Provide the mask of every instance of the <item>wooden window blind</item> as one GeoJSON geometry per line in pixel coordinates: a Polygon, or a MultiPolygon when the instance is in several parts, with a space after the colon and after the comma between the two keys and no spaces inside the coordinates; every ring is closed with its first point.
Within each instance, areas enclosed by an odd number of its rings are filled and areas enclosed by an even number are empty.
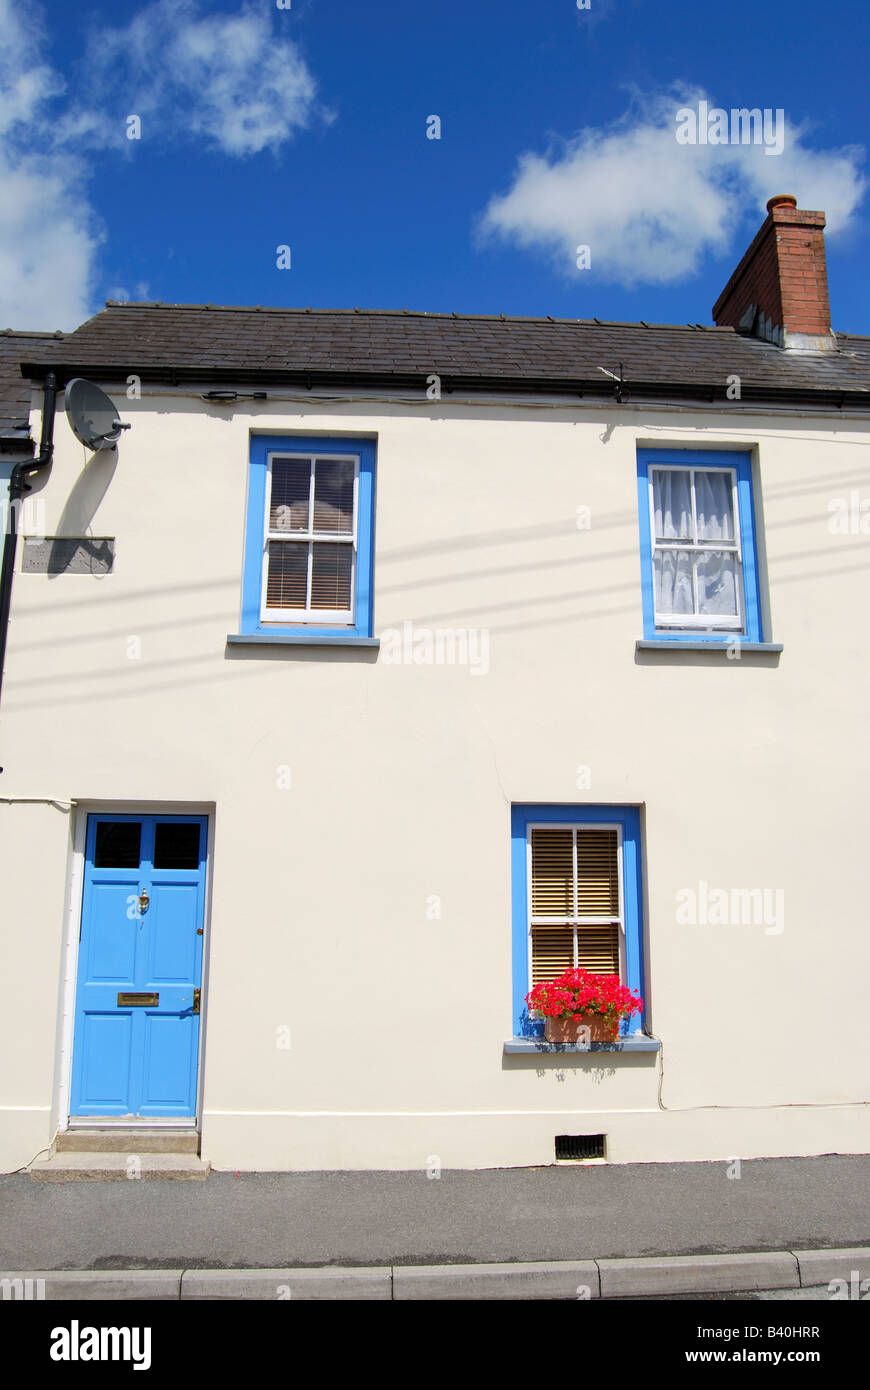
{"type": "Polygon", "coordinates": [[[530,923],[532,984],[555,977],[566,969],[577,966],[599,973],[620,973],[620,944],[623,927],[619,878],[619,837],[617,829],[562,827],[533,827],[530,832],[530,923]]]}
{"type": "Polygon", "coordinates": [[[353,457],[270,455],[265,542],[263,618],[275,620],[286,616],[298,621],[314,618],[323,622],[352,623],[356,551],[358,461],[353,457]]]}

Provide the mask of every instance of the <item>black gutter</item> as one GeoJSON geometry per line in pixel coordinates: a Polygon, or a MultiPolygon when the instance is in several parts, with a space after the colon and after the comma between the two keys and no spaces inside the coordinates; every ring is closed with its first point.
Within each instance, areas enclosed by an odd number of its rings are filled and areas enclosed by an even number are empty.
{"type": "Polygon", "coordinates": [[[17,540],[17,512],[22,496],[31,490],[25,476],[51,463],[54,449],[53,438],[57,388],[55,372],[49,371],[44,379],[41,439],[38,455],[18,463],[12,469],[9,482],[9,502],[7,523],[0,574],[0,690],[2,687],[17,540]]]}
{"type": "MultiPolygon", "coordinates": [[[[56,363],[53,368],[62,384],[80,374],[90,380],[122,383],[132,373],[144,384],[199,387],[200,392],[210,385],[294,387],[309,391],[352,391],[360,388],[388,392],[392,388],[425,392],[429,375],[414,371],[344,370],[211,367],[174,367],[164,364],[152,366],[87,363],[76,365],[56,363]]],[[[642,400],[671,402],[696,401],[707,404],[726,401],[733,412],[748,403],[802,406],[828,406],[841,412],[847,406],[865,410],[870,408],[870,388],[863,387],[748,384],[744,377],[740,399],[729,400],[725,380],[695,382],[634,380],[628,372],[624,383],[636,405],[642,400]]],[[[575,396],[603,402],[614,399],[618,381],[606,378],[510,376],[492,376],[444,371],[440,374],[442,396],[467,390],[514,396],[533,395],[575,396]]],[[[23,363],[21,369],[36,380],[47,370],[44,363],[23,363]]]]}

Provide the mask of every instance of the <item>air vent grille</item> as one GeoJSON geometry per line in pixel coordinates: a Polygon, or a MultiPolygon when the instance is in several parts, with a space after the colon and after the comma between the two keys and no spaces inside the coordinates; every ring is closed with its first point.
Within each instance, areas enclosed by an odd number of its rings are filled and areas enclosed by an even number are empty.
{"type": "Polygon", "coordinates": [[[605,1134],[596,1134],[594,1135],[560,1135],[555,1137],[555,1156],[557,1160],[579,1160],[605,1157],[605,1134]]]}

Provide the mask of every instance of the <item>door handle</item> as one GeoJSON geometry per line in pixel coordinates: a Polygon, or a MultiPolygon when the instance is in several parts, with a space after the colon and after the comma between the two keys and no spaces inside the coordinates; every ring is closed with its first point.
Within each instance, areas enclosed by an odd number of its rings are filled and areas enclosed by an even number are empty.
{"type": "Polygon", "coordinates": [[[201,988],[195,988],[193,992],[193,997],[192,1014],[199,1015],[200,1013],[200,1008],[201,988]]]}

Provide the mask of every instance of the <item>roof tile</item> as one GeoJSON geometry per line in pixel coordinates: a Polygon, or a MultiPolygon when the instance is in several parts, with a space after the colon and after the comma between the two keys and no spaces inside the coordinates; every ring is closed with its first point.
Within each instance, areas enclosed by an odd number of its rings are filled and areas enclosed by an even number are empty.
{"type": "Polygon", "coordinates": [[[20,360],[45,368],[56,363],[68,370],[100,370],[110,379],[113,370],[173,371],[205,378],[218,369],[226,372],[382,377],[439,373],[457,380],[564,383],[572,388],[583,382],[601,383],[609,372],[619,376],[621,362],[626,382],[656,387],[681,386],[724,390],[727,376],[739,374],[743,388],[792,392],[870,392],[870,338],[839,334],[837,352],[798,355],[727,328],[708,325],[669,325],[487,315],[465,316],[419,312],[111,303],[104,310],[58,342],[49,335],[32,335],[35,341],[20,344],[20,360]]]}

